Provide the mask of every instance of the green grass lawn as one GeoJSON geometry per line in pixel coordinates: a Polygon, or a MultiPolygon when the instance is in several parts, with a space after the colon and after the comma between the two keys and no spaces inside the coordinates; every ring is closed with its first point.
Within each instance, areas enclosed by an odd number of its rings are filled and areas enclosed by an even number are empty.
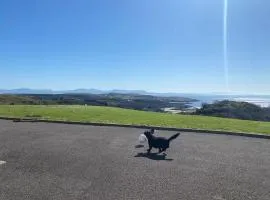
{"type": "Polygon", "coordinates": [[[170,114],[150,112],[139,111],[109,107],[87,106],[43,106],[21,105],[0,105],[0,116],[5,117],[39,117],[43,119],[72,121],[114,123],[120,124],[143,125],[159,126],[164,127],[187,128],[214,130],[222,130],[238,132],[261,133],[265,133],[270,134],[270,122],[262,122],[242,120],[212,117],[188,115],[170,114]]]}

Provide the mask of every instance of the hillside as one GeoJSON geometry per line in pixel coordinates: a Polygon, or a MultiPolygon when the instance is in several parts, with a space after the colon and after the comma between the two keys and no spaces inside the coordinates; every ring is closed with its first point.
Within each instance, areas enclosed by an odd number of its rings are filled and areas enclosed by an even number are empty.
{"type": "Polygon", "coordinates": [[[84,105],[101,106],[105,106],[125,108],[131,109],[148,111],[163,112],[163,109],[167,107],[174,107],[177,109],[185,109],[189,107],[188,104],[197,100],[183,97],[161,97],[148,95],[130,94],[108,93],[110,94],[31,94],[9,95],[0,95],[0,104],[33,105],[84,105]]]}
{"type": "Polygon", "coordinates": [[[263,108],[259,106],[250,103],[244,102],[239,102],[224,100],[226,101],[218,101],[212,104],[204,104],[201,109],[198,109],[195,114],[200,115],[212,116],[221,117],[232,118],[248,120],[265,121],[270,121],[270,108],[263,108]]]}
{"type": "Polygon", "coordinates": [[[11,95],[0,95],[0,104],[8,104],[6,105],[15,104],[21,104],[32,105],[39,104],[39,101],[36,99],[32,97],[28,96],[11,95]]]}

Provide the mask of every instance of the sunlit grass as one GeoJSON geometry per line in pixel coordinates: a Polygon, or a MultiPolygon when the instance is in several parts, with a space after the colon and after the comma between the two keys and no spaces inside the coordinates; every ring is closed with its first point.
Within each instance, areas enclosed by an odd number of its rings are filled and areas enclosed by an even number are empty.
{"type": "Polygon", "coordinates": [[[88,122],[96,122],[133,125],[146,125],[166,127],[187,128],[215,130],[221,130],[238,132],[261,133],[265,133],[270,134],[270,122],[263,122],[223,118],[202,116],[190,115],[168,114],[164,113],[148,112],[117,108],[110,107],[88,106],[43,106],[21,105],[0,105],[0,116],[13,117],[31,117],[52,120],[58,120],[88,122]]]}

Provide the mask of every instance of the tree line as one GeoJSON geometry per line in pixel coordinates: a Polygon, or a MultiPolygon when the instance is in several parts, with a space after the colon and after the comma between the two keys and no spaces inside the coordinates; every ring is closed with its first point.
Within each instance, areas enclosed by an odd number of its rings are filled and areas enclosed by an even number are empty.
{"type": "Polygon", "coordinates": [[[263,108],[259,106],[250,103],[244,102],[238,102],[225,100],[223,101],[219,101],[215,102],[212,104],[203,104],[201,109],[198,109],[194,114],[201,115],[214,116],[219,117],[234,118],[246,120],[265,121],[270,121],[270,108],[263,108]]]}

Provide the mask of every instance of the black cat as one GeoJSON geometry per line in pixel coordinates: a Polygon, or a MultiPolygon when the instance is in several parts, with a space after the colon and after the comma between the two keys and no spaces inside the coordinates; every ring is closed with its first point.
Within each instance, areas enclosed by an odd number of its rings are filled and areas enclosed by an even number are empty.
{"type": "Polygon", "coordinates": [[[170,143],[172,140],[177,138],[180,134],[181,133],[178,133],[174,135],[167,139],[168,138],[160,137],[153,136],[154,132],[153,130],[150,131],[148,131],[144,132],[144,134],[147,138],[149,146],[149,149],[147,151],[149,154],[153,147],[159,149],[159,153],[166,151],[167,148],[169,148],[170,143]]]}

